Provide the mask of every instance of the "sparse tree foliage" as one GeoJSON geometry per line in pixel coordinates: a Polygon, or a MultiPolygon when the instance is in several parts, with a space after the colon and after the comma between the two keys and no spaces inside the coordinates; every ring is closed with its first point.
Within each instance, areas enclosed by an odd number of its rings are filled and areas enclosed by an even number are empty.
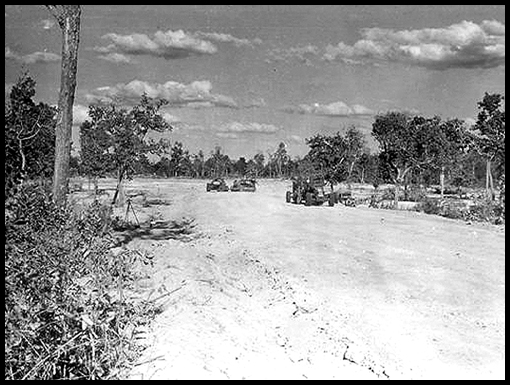
{"type": "Polygon", "coordinates": [[[505,111],[500,110],[505,97],[498,94],[493,94],[485,93],[483,100],[478,103],[479,112],[477,121],[474,127],[472,138],[478,152],[486,158],[486,185],[487,195],[490,200],[494,200],[494,188],[492,170],[492,163],[501,161],[504,165],[505,153],[505,111]]]}
{"type": "Polygon", "coordinates": [[[23,74],[12,88],[5,106],[5,160],[4,164],[5,172],[5,200],[9,197],[26,178],[51,178],[53,171],[55,136],[55,121],[56,109],[44,103],[35,103],[33,99],[35,95],[35,81],[27,74],[23,74]]]}
{"type": "Polygon", "coordinates": [[[92,169],[97,173],[115,170],[117,179],[117,187],[112,204],[116,203],[123,180],[132,178],[136,169],[137,164],[148,154],[160,155],[165,152],[168,147],[168,142],[162,139],[156,141],[150,138],[150,133],[168,131],[172,129],[159,113],[160,107],[167,102],[163,100],[155,100],[143,95],[139,104],[128,110],[113,104],[105,105],[91,105],[89,111],[90,121],[84,122],[82,126],[86,135],[83,136],[82,149],[88,155],[83,158],[85,169],[92,169]]]}

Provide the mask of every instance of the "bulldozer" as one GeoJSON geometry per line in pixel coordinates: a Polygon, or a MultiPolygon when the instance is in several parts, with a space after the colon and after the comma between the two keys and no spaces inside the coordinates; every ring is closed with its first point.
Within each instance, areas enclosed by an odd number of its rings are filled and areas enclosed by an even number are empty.
{"type": "Polygon", "coordinates": [[[334,206],[337,201],[336,195],[333,191],[329,192],[324,191],[326,183],[323,176],[318,175],[314,175],[307,177],[297,177],[292,179],[292,191],[286,191],[286,203],[304,204],[305,206],[320,205],[327,202],[330,207],[334,206]]]}

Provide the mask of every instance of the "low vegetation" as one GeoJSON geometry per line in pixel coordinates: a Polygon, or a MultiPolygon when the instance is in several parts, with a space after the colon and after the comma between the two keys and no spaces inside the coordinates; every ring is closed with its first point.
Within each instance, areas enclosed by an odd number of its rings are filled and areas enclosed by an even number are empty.
{"type": "Polygon", "coordinates": [[[137,279],[137,263],[150,263],[146,256],[134,251],[124,250],[114,253],[115,240],[111,233],[112,222],[109,207],[96,201],[78,212],[69,206],[57,207],[42,186],[35,184],[23,186],[18,193],[6,201],[5,237],[5,379],[50,379],[105,379],[118,378],[122,372],[137,356],[140,346],[135,342],[138,327],[148,322],[157,311],[151,302],[131,300],[128,293],[137,279]]]}

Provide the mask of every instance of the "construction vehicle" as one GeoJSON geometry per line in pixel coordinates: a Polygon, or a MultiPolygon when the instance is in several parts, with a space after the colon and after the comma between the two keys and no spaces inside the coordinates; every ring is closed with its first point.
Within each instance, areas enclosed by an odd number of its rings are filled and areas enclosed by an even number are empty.
{"type": "Polygon", "coordinates": [[[220,178],[216,178],[210,182],[206,184],[206,190],[207,192],[214,191],[224,192],[229,191],[229,188],[224,179],[220,178]]]}
{"type": "Polygon", "coordinates": [[[320,205],[327,202],[330,207],[334,206],[337,201],[337,196],[333,191],[329,192],[325,192],[325,186],[326,184],[324,178],[320,175],[314,175],[307,177],[298,177],[293,179],[292,184],[292,191],[286,191],[286,203],[304,204],[305,206],[320,205]]]}

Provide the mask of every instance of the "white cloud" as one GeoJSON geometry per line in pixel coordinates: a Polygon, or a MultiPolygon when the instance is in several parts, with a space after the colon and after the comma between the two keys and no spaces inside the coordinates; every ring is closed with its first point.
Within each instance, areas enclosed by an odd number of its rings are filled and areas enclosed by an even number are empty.
{"type": "Polygon", "coordinates": [[[283,48],[278,48],[271,50],[268,54],[268,58],[267,62],[271,63],[274,61],[278,62],[282,61],[297,60],[297,61],[305,64],[310,65],[312,60],[319,55],[320,51],[318,47],[314,45],[310,45],[281,49],[283,48]]]}
{"type": "Polygon", "coordinates": [[[349,46],[342,41],[335,46],[328,45],[323,56],[323,60],[357,63],[380,61],[395,61],[420,66],[431,69],[442,70],[450,68],[490,68],[505,64],[505,25],[495,20],[489,21],[485,20],[480,25],[469,21],[465,21],[442,28],[428,28],[416,30],[404,30],[398,31],[382,28],[367,28],[362,30],[362,39],[349,46]]]}
{"type": "Polygon", "coordinates": [[[228,139],[238,139],[239,137],[239,135],[235,133],[227,132],[217,132],[216,135],[218,137],[228,139]]]}
{"type": "Polygon", "coordinates": [[[127,56],[123,54],[117,53],[109,53],[105,55],[99,55],[98,58],[111,62],[119,64],[124,64],[131,63],[131,59],[127,56]]]}
{"type": "Polygon", "coordinates": [[[473,127],[476,123],[476,119],[469,117],[465,119],[464,118],[464,122],[465,126],[469,129],[473,127]]]}
{"type": "Polygon", "coordinates": [[[350,106],[341,101],[325,104],[315,103],[311,105],[305,104],[301,104],[297,106],[287,106],[282,109],[285,112],[290,113],[307,114],[329,116],[336,116],[340,117],[351,116],[366,116],[373,115],[374,111],[364,106],[358,104],[350,106]]]}
{"type": "Polygon", "coordinates": [[[43,19],[39,24],[44,30],[48,30],[54,27],[56,23],[53,20],[49,19],[43,19]]]}
{"type": "Polygon", "coordinates": [[[173,31],[169,30],[165,32],[161,31],[156,32],[151,36],[137,33],[122,35],[115,33],[109,33],[102,36],[103,39],[111,41],[109,45],[103,46],[97,46],[91,49],[99,53],[123,55],[123,57],[101,56],[102,59],[118,62],[126,62],[126,55],[147,55],[164,58],[168,60],[172,59],[176,59],[199,55],[209,55],[217,53],[218,49],[212,42],[227,43],[231,43],[238,47],[244,46],[253,47],[262,43],[261,39],[242,39],[226,33],[204,32],[199,31],[194,33],[181,30],[173,31]]]}
{"type": "Polygon", "coordinates": [[[4,94],[5,98],[8,98],[8,96],[10,93],[12,89],[12,87],[15,85],[12,83],[5,83],[5,92],[4,94]]]}
{"type": "Polygon", "coordinates": [[[230,34],[220,33],[210,33],[198,31],[194,34],[197,37],[218,42],[227,43],[232,43],[238,47],[244,46],[253,47],[262,43],[262,40],[256,38],[252,40],[246,39],[238,38],[230,34]]]}
{"type": "Polygon", "coordinates": [[[90,118],[88,112],[89,111],[88,107],[79,104],[75,104],[74,106],[73,104],[73,125],[80,125],[90,118]]]}
{"type": "Polygon", "coordinates": [[[25,64],[31,64],[42,63],[55,62],[60,61],[60,55],[48,52],[40,52],[40,51],[25,55],[21,55],[13,51],[9,47],[5,47],[5,59],[13,60],[21,62],[25,64]]]}
{"type": "Polygon", "coordinates": [[[217,128],[217,131],[222,132],[239,133],[243,132],[244,133],[257,133],[272,134],[277,132],[281,129],[275,125],[269,124],[263,124],[254,122],[244,123],[239,122],[235,121],[237,122],[232,122],[221,126],[217,128]]]}
{"type": "Polygon", "coordinates": [[[171,81],[162,84],[156,83],[152,83],[138,80],[134,80],[126,84],[120,83],[114,86],[107,86],[97,88],[85,96],[89,102],[117,102],[124,104],[137,103],[143,93],[152,98],[159,98],[166,99],[171,107],[209,108],[213,107],[238,108],[238,106],[234,99],[228,96],[214,93],[212,91],[212,85],[210,81],[206,80],[195,81],[187,84],[171,81]]]}
{"type": "Polygon", "coordinates": [[[114,33],[109,33],[102,36],[102,38],[111,41],[110,45],[92,48],[97,52],[107,54],[115,53],[126,55],[147,55],[171,59],[183,58],[195,55],[213,54],[217,52],[217,47],[210,42],[199,38],[182,30],[172,31],[170,30],[166,32],[158,31],[151,37],[145,34],[133,33],[135,34],[122,35],[114,33]]]}
{"type": "Polygon", "coordinates": [[[288,138],[291,142],[299,144],[304,144],[305,142],[304,138],[298,135],[290,135],[288,138]]]}

